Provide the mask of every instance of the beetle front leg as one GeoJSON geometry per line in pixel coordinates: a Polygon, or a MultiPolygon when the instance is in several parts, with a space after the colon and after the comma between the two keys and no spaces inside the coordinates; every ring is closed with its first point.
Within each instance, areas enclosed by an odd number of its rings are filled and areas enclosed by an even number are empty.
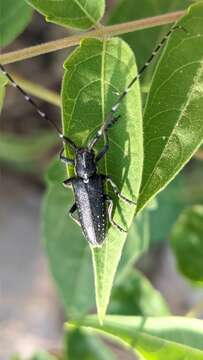
{"type": "Polygon", "coordinates": [[[75,221],[77,225],[81,226],[81,225],[78,219],[76,219],[73,215],[73,213],[77,210],[77,206],[75,202],[72,207],[71,207],[69,211],[69,215],[74,221],[74,223],[75,221]]]}
{"type": "Polygon", "coordinates": [[[72,159],[70,159],[66,157],[63,155],[64,151],[63,147],[60,152],[60,155],[59,156],[61,161],[65,163],[66,164],[70,164],[74,165],[74,160],[72,159]]]}
{"type": "Polygon", "coordinates": [[[127,233],[127,230],[124,229],[113,220],[113,202],[112,198],[108,195],[105,195],[106,200],[108,204],[108,215],[109,221],[111,224],[113,226],[119,230],[120,232],[124,232],[127,233]]]}
{"type": "Polygon", "coordinates": [[[136,202],[127,198],[123,195],[122,194],[119,190],[117,186],[114,182],[110,176],[104,176],[107,182],[108,181],[110,183],[114,192],[119,198],[124,200],[125,201],[129,204],[132,205],[136,205],[136,202]]]}

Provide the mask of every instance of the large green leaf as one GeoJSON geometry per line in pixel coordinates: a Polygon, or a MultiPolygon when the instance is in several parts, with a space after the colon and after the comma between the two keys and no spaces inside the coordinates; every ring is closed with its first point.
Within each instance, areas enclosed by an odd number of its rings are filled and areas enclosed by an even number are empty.
{"type": "Polygon", "coordinates": [[[103,326],[101,326],[95,316],[92,316],[83,321],[83,326],[95,329],[104,334],[111,336],[113,335],[115,339],[119,340],[124,344],[131,347],[137,353],[142,355],[147,360],[177,360],[181,359],[196,360],[203,360],[203,320],[189,319],[181,317],[142,317],[120,316],[106,316],[103,326]]]}
{"type": "Polygon", "coordinates": [[[155,74],[146,106],[144,118],[144,140],[145,156],[144,167],[141,190],[139,199],[138,210],[142,209],[151,199],[169,183],[182,168],[200,145],[202,141],[203,135],[203,66],[203,2],[191,7],[187,14],[179,23],[182,26],[187,30],[187,33],[180,29],[173,33],[164,52],[161,61],[155,74]]]}
{"type": "MultiPolygon", "coordinates": [[[[110,24],[114,24],[155,16],[187,8],[195,0],[183,0],[179,1],[175,0],[142,0],[142,3],[140,7],[140,0],[121,0],[117,2],[117,3],[113,9],[108,22],[110,24]]],[[[131,47],[135,53],[138,66],[141,67],[145,62],[150,55],[154,48],[156,43],[163,35],[166,30],[166,26],[162,27],[155,27],[122,35],[122,37],[131,47]]],[[[152,64],[149,69],[152,70],[153,66],[152,64]]]]}
{"type": "Polygon", "coordinates": [[[202,286],[203,284],[203,205],[197,205],[192,207],[185,209],[174,226],[171,237],[171,242],[174,253],[176,257],[177,265],[182,274],[195,283],[202,286]]]}
{"type": "Polygon", "coordinates": [[[80,229],[68,215],[68,211],[73,203],[73,197],[70,191],[66,189],[62,186],[62,182],[67,177],[64,165],[58,161],[52,164],[49,170],[47,178],[48,182],[48,189],[44,199],[43,214],[43,227],[44,231],[45,247],[48,257],[49,265],[54,278],[67,314],[71,317],[83,317],[91,308],[95,307],[93,275],[91,261],[91,253],[88,245],[82,234],[80,229]]]}
{"type": "MultiPolygon", "coordinates": [[[[87,144],[87,139],[92,137],[98,127],[105,121],[107,113],[116,100],[115,91],[121,93],[129,82],[135,75],[136,67],[133,54],[129,47],[121,40],[115,38],[104,42],[94,39],[88,39],[82,42],[81,47],[75,51],[65,63],[65,73],[62,92],[63,122],[64,133],[71,138],[80,146],[87,144]]],[[[99,173],[111,175],[119,188],[128,198],[135,199],[138,193],[141,179],[143,155],[142,140],[142,123],[139,84],[137,83],[127,97],[120,108],[121,120],[109,131],[110,149],[104,159],[99,166],[99,173]]],[[[92,249],[95,279],[97,306],[100,318],[104,316],[108,302],[115,273],[126,237],[126,233],[120,233],[117,229],[110,227],[106,240],[102,248],[96,248],[92,249]]],[[[126,229],[130,227],[135,210],[134,206],[129,206],[125,202],[115,199],[116,207],[114,213],[114,220],[126,229]]]]}
{"type": "Polygon", "coordinates": [[[29,23],[31,19],[32,13],[32,9],[26,4],[24,0],[19,0],[15,1],[11,0],[1,0],[0,3],[0,46],[4,46],[7,45],[15,39],[25,28],[29,23]]]}
{"type": "MultiPolygon", "coordinates": [[[[67,210],[71,207],[73,200],[69,190],[63,188],[62,183],[66,176],[65,167],[58,161],[54,161],[47,174],[48,188],[44,201],[43,222],[45,242],[49,265],[57,285],[67,313],[69,317],[79,317],[84,315],[95,307],[94,293],[93,272],[91,262],[90,250],[88,244],[77,225],[69,218],[67,210]]],[[[116,280],[116,285],[120,286],[124,282],[133,263],[148,247],[149,241],[148,214],[148,210],[145,210],[135,218],[129,232],[117,273],[116,280]]]]}
{"type": "Polygon", "coordinates": [[[116,359],[112,352],[107,347],[96,335],[89,331],[85,331],[80,329],[69,329],[68,333],[66,333],[65,340],[65,353],[64,360],[80,360],[78,359],[85,360],[116,360],[116,359]]]}
{"type": "Polygon", "coordinates": [[[82,29],[87,29],[92,27],[96,25],[103,15],[105,7],[105,0],[59,0],[25,0],[42,14],[46,16],[46,20],[64,26],[82,29]]]}
{"type": "Polygon", "coordinates": [[[113,289],[108,314],[127,315],[131,315],[154,316],[166,316],[170,314],[169,308],[161,295],[150,283],[144,275],[137,271],[130,269],[118,284],[117,282],[113,289]]]}

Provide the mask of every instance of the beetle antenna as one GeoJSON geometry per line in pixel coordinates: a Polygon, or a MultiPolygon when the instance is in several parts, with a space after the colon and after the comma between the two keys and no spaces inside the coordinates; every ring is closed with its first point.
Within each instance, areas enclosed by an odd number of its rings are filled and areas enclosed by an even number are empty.
{"type": "Polygon", "coordinates": [[[119,117],[115,117],[115,114],[117,110],[121,103],[128,93],[133,85],[137,82],[145,71],[149,66],[160,50],[166,42],[172,33],[177,30],[182,30],[186,33],[189,33],[188,32],[182,25],[178,25],[174,24],[162,39],[158,45],[157,45],[148,59],[138,72],[137,74],[131,81],[127,87],[123,92],[118,98],[116,102],[111,109],[107,116],[107,119],[97,132],[95,136],[90,142],[88,146],[90,148],[91,148],[97,143],[100,138],[116,121],[119,117]]]}
{"type": "Polygon", "coordinates": [[[32,98],[18,85],[10,74],[5,70],[4,66],[0,64],[0,69],[2,72],[8,79],[13,87],[19,90],[23,96],[25,100],[31,104],[35,109],[40,116],[50,122],[50,123],[55,129],[61,138],[61,135],[63,135],[61,131],[52,119],[49,118],[46,113],[42,111],[32,98]]]}
{"type": "Polygon", "coordinates": [[[55,129],[59,136],[62,140],[65,143],[69,143],[69,144],[75,151],[77,148],[77,147],[72,140],[71,140],[65,136],[63,134],[59,127],[56,124],[45,112],[41,110],[37,104],[28,93],[24,91],[22,87],[18,85],[11,75],[7,72],[2,64],[0,64],[0,69],[5,76],[7,77],[10,82],[10,83],[14,88],[18,89],[23,96],[25,100],[31,104],[35,109],[38,114],[39,114],[41,118],[46,119],[55,129]]]}

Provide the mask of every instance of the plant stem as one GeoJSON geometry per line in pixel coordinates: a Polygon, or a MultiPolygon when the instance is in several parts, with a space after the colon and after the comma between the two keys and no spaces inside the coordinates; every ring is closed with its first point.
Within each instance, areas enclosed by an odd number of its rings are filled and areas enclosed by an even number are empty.
{"type": "Polygon", "coordinates": [[[49,90],[44,87],[30,81],[28,81],[21,77],[17,75],[13,75],[13,77],[20,86],[26,91],[30,94],[35,96],[39,98],[52,104],[60,107],[61,102],[60,101],[60,97],[56,92],[49,90]]]}
{"type": "Polygon", "coordinates": [[[145,29],[167,24],[177,21],[179,18],[185,14],[185,10],[166,14],[128,22],[109,26],[102,26],[85,34],[75,35],[41,44],[41,45],[34,46],[11,52],[0,55],[0,64],[6,64],[11,63],[27,59],[44,54],[55,51],[78,45],[82,39],[90,37],[95,37],[101,39],[105,37],[110,37],[145,29]]]}

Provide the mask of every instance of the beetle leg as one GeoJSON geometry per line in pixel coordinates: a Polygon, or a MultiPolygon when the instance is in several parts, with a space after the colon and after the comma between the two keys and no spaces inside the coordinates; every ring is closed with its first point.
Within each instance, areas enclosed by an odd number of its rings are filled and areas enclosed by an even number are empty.
{"type": "Polygon", "coordinates": [[[62,148],[60,152],[60,155],[59,156],[61,161],[65,163],[66,164],[70,164],[74,165],[74,160],[72,159],[70,159],[66,157],[63,155],[64,149],[62,148]]]}
{"type": "Polygon", "coordinates": [[[67,144],[71,147],[74,152],[77,151],[78,148],[77,147],[73,141],[64,135],[62,133],[61,136],[60,136],[64,144],[67,144]]]}
{"type": "Polygon", "coordinates": [[[64,187],[71,187],[72,186],[72,182],[74,178],[75,177],[72,177],[64,181],[63,182],[64,187]]]}
{"type": "Polygon", "coordinates": [[[131,205],[136,205],[136,202],[127,198],[123,195],[122,194],[118,189],[117,185],[114,182],[110,176],[105,176],[105,178],[111,185],[114,192],[119,198],[124,200],[126,202],[131,205]]]}
{"type": "Polygon", "coordinates": [[[77,206],[75,202],[72,207],[71,207],[69,211],[69,215],[77,224],[77,225],[81,226],[79,220],[78,222],[78,218],[77,220],[73,215],[73,213],[77,210],[77,206]]]}
{"type": "Polygon", "coordinates": [[[113,220],[113,213],[112,215],[113,209],[113,202],[112,198],[108,195],[105,195],[106,200],[108,204],[108,215],[109,221],[111,224],[113,226],[119,230],[120,232],[124,232],[127,233],[127,230],[124,229],[113,220]]]}

